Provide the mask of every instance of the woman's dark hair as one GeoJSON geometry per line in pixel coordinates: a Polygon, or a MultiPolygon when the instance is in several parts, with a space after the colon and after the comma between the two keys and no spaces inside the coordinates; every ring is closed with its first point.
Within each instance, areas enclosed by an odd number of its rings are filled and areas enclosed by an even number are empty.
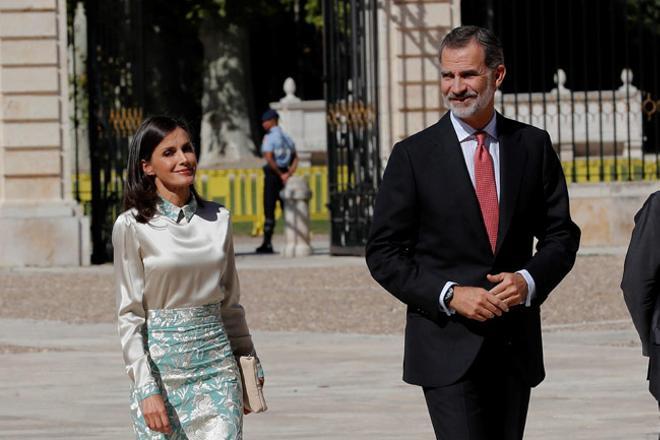
{"type": "MultiPolygon", "coordinates": [[[[177,128],[183,129],[192,140],[189,128],[184,121],[165,116],[155,116],[145,119],[133,136],[128,149],[127,176],[124,192],[124,210],[133,208],[137,209],[136,220],[142,223],[149,222],[156,212],[159,199],[155,182],[155,177],[147,175],[143,172],[142,160],[149,161],[155,148],[161,143],[163,139],[177,128]]],[[[202,201],[192,184],[190,188],[192,194],[201,206],[202,201]]]]}

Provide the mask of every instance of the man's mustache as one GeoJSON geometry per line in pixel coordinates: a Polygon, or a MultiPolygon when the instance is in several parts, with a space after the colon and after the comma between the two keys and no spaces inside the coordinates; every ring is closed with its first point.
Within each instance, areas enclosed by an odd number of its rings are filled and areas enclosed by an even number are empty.
{"type": "Polygon", "coordinates": [[[470,98],[477,97],[478,95],[477,93],[471,92],[466,92],[462,94],[455,94],[450,92],[447,96],[447,98],[451,99],[470,98]]]}

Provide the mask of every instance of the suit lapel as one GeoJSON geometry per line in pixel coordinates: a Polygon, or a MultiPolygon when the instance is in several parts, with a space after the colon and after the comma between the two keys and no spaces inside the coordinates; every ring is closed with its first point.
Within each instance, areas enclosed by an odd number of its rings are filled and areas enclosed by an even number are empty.
{"type": "Polygon", "coordinates": [[[511,224],[512,217],[514,213],[517,199],[520,189],[522,174],[526,161],[526,149],[521,147],[511,124],[508,119],[497,113],[497,126],[499,142],[500,166],[500,201],[498,235],[496,247],[496,255],[499,250],[511,224]]]}
{"type": "Polygon", "coordinates": [[[452,182],[454,196],[459,198],[460,202],[465,208],[459,211],[470,228],[475,231],[475,237],[479,239],[480,246],[482,246],[490,252],[490,244],[479,204],[474,187],[470,178],[463,154],[461,146],[454,130],[448,113],[438,122],[439,129],[438,138],[444,140],[441,144],[444,150],[442,154],[437,156],[438,159],[443,161],[442,167],[448,177],[447,181],[452,182]]]}

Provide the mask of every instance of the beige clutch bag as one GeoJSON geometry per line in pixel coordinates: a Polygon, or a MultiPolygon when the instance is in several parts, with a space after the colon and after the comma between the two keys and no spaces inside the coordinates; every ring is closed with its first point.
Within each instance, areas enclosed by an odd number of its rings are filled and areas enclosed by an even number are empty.
{"type": "Polygon", "coordinates": [[[250,411],[256,413],[262,412],[267,410],[267,406],[264,398],[262,386],[259,380],[257,370],[257,358],[254,356],[239,356],[239,365],[243,389],[243,397],[244,407],[250,411]]]}

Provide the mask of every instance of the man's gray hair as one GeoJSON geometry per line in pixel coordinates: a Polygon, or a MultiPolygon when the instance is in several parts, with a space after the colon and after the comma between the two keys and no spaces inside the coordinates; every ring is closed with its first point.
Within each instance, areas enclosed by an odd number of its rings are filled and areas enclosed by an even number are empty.
{"type": "Polygon", "coordinates": [[[454,29],[445,36],[440,44],[439,55],[441,60],[443,50],[446,48],[455,49],[464,48],[474,40],[483,47],[485,54],[485,64],[490,69],[494,69],[499,65],[504,63],[504,57],[502,45],[498,37],[491,31],[485,28],[470,25],[468,26],[461,26],[454,29]]]}

